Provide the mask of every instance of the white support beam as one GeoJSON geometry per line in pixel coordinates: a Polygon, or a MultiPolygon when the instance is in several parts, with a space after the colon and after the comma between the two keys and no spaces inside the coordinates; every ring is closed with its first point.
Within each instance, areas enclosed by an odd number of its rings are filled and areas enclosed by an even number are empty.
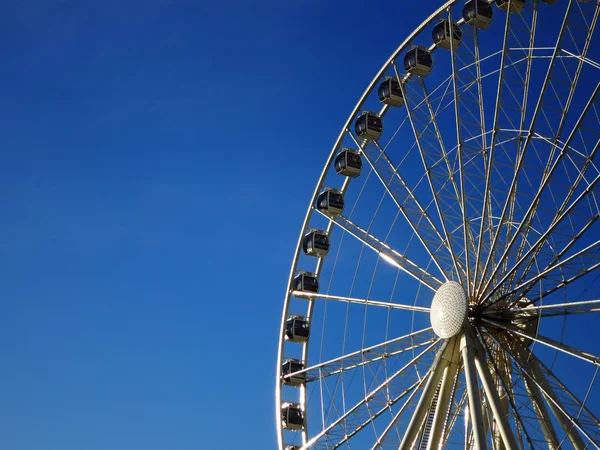
{"type": "Polygon", "coordinates": [[[469,408],[469,413],[471,420],[473,432],[473,442],[475,450],[487,450],[483,421],[482,405],[476,373],[475,360],[475,350],[468,331],[464,331],[460,339],[460,343],[463,362],[468,394],[469,408]]]}
{"type": "Polygon", "coordinates": [[[508,450],[517,450],[518,446],[507,419],[507,412],[502,405],[499,395],[489,370],[485,356],[485,351],[477,339],[467,334],[467,339],[471,340],[474,347],[475,359],[475,365],[481,379],[486,396],[488,405],[491,407],[496,426],[498,427],[504,446],[508,450]]]}
{"type": "Polygon", "coordinates": [[[450,364],[454,348],[456,344],[456,337],[445,342],[446,345],[440,350],[433,363],[431,370],[431,375],[424,388],[420,399],[405,432],[404,436],[398,450],[410,450],[414,448],[414,443],[417,438],[426,414],[429,409],[439,383],[444,373],[444,369],[450,364]]]}
{"type": "Polygon", "coordinates": [[[443,443],[446,420],[452,398],[452,392],[457,373],[459,369],[460,357],[459,344],[457,339],[453,348],[449,363],[445,368],[439,391],[436,409],[434,415],[433,422],[426,448],[428,450],[438,450],[443,447],[443,443]]]}

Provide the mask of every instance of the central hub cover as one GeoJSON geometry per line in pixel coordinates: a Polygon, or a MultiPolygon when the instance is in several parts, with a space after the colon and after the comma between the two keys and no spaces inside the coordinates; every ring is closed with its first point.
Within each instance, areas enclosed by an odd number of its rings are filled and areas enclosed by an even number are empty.
{"type": "Polygon", "coordinates": [[[430,322],[435,333],[441,338],[449,338],[458,334],[465,323],[468,312],[468,298],[466,293],[461,284],[454,281],[448,281],[439,288],[434,296],[431,306],[430,315],[430,322]]]}

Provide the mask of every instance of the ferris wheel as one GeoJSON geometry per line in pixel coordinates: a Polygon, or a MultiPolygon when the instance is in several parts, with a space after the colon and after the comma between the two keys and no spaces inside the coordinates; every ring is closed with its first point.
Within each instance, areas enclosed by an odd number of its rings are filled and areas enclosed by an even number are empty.
{"type": "Polygon", "coordinates": [[[350,115],[328,157],[305,216],[285,295],[277,359],[276,416],[279,450],[320,449],[436,449],[440,448],[507,449],[600,448],[600,339],[600,287],[594,286],[600,277],[600,155],[600,39],[594,33],[600,9],[600,1],[573,0],[462,0],[446,2],[407,37],[375,76],[350,115]]]}

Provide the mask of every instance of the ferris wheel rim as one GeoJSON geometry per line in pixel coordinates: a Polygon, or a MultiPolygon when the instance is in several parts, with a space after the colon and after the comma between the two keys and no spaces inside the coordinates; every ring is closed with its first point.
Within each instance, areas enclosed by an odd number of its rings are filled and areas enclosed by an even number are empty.
{"type": "MultiPolygon", "coordinates": [[[[352,122],[356,117],[362,106],[384,74],[395,62],[399,54],[409,46],[412,40],[445,11],[458,2],[458,0],[452,0],[445,3],[432,14],[414,30],[396,50],[375,76],[359,100],[345,124],[327,160],[316,186],[303,223],[288,281],[288,288],[286,292],[282,317],[280,338],[277,365],[276,396],[276,405],[278,414],[282,403],[281,392],[281,364],[285,355],[283,354],[285,341],[284,337],[285,323],[289,310],[289,302],[294,293],[292,288],[295,275],[297,271],[298,260],[301,253],[302,243],[312,215],[316,210],[314,206],[316,200],[324,185],[325,178],[330,169],[334,158],[352,122]]],[[[278,430],[279,448],[282,449],[284,444],[283,439],[281,421],[277,420],[278,430]]],[[[302,392],[300,404],[306,405],[306,392],[302,392]]],[[[303,360],[307,361],[308,345],[304,345],[303,360]]],[[[334,226],[333,221],[329,221],[327,229],[328,234],[334,226]]],[[[310,318],[312,314],[312,303],[306,316],[310,318]]],[[[317,274],[320,270],[322,259],[317,262],[317,274]]],[[[349,181],[347,178],[344,183],[342,191],[344,191],[349,181]]],[[[385,105],[381,113],[385,113],[385,105]]],[[[570,0],[569,5],[574,1],[570,0]]],[[[305,429],[302,433],[307,433],[305,429]]]]}
{"type": "MultiPolygon", "coordinates": [[[[276,408],[276,413],[279,414],[282,402],[281,385],[281,365],[283,361],[285,323],[288,312],[292,284],[302,246],[302,241],[313,211],[312,207],[318,195],[330,166],[347,130],[369,95],[374,89],[381,77],[399,54],[407,47],[414,37],[420,33],[446,9],[461,0],[448,0],[416,28],[397,48],[374,77],[356,104],[341,131],[331,151],[316,185],[308,208],[303,221],[288,279],[280,328],[275,386],[276,392],[275,398],[276,408]]],[[[277,420],[278,449],[283,449],[283,438],[281,421],[277,420]]]]}

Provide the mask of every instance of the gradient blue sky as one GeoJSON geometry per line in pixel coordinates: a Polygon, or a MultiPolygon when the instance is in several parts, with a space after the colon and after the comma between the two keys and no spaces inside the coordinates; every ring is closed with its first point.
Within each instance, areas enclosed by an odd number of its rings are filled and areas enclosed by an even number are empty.
{"type": "Polygon", "coordinates": [[[275,449],[273,384],[280,314],[291,257],[309,197],[335,137],[364,88],[398,43],[440,3],[435,0],[411,2],[408,12],[404,2],[311,1],[289,2],[208,2],[189,0],[4,0],[0,2],[0,360],[0,448],[8,450],[275,449]]]}

